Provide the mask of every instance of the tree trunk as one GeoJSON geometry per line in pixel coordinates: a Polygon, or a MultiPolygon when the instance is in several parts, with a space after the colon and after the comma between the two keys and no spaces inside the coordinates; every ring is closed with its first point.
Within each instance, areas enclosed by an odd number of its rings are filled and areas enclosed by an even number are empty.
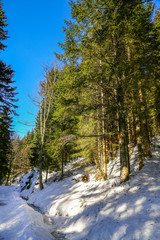
{"type": "Polygon", "coordinates": [[[39,187],[41,191],[43,188],[44,188],[42,178],[42,168],[43,154],[43,138],[41,141],[41,148],[39,160],[39,187]]]}
{"type": "Polygon", "coordinates": [[[98,161],[97,162],[97,166],[99,170],[99,177],[96,179],[99,180],[101,181],[102,179],[102,175],[101,160],[101,141],[99,136],[98,139],[98,151],[97,155],[98,161]]]}
{"type": "Polygon", "coordinates": [[[42,174],[42,164],[40,161],[39,166],[39,187],[41,191],[44,187],[43,187],[42,174]]]}
{"type": "Polygon", "coordinates": [[[62,149],[62,156],[61,169],[61,179],[63,179],[64,173],[64,153],[62,149]]]}
{"type": "Polygon", "coordinates": [[[48,165],[46,168],[46,175],[45,182],[47,182],[48,178],[48,165]]]}
{"type": "Polygon", "coordinates": [[[137,134],[137,138],[138,152],[138,156],[139,166],[139,170],[142,169],[143,165],[143,155],[142,140],[142,132],[141,131],[140,120],[139,120],[136,127],[137,134]]]}
{"type": "Polygon", "coordinates": [[[119,137],[120,155],[120,183],[124,182],[128,180],[129,180],[130,166],[129,156],[128,147],[128,136],[127,127],[124,110],[124,103],[122,87],[123,86],[119,85],[117,90],[117,94],[118,106],[119,107],[118,111],[119,129],[119,137]]]}
{"type": "Polygon", "coordinates": [[[127,140],[127,136],[125,120],[122,118],[120,118],[119,121],[119,135],[120,151],[120,183],[124,182],[128,180],[129,180],[130,167],[129,162],[129,158],[127,140]]]}

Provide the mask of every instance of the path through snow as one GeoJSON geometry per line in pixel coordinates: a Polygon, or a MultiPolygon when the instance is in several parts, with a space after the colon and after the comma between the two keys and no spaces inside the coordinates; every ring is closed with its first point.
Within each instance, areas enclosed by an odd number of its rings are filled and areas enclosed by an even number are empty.
{"type": "MultiPolygon", "coordinates": [[[[152,153],[152,158],[145,161],[145,165],[141,171],[132,171],[131,178],[128,182],[120,185],[115,182],[119,173],[118,158],[116,163],[111,161],[112,178],[105,182],[97,182],[91,177],[89,182],[85,183],[74,179],[79,179],[78,171],[74,176],[69,177],[55,183],[51,177],[49,182],[42,191],[35,189],[33,194],[31,189],[22,191],[20,195],[28,197],[28,203],[34,205],[51,218],[54,224],[50,226],[44,223],[42,215],[27,205],[25,201],[20,198],[17,192],[13,192],[12,188],[0,186],[0,240],[48,240],[53,239],[50,233],[57,239],[62,240],[66,239],[71,240],[160,240],[160,138],[158,138],[152,153]],[[115,185],[111,188],[109,187],[115,185]]],[[[136,159],[136,154],[132,156],[131,163],[131,169],[137,169],[134,159],[136,159]]],[[[36,181],[33,177],[32,181],[36,181]]]]}
{"type": "Polygon", "coordinates": [[[33,210],[32,208],[28,206],[24,200],[20,198],[18,193],[14,191],[13,192],[13,188],[9,187],[0,186],[0,240],[49,240],[54,239],[50,233],[50,230],[48,225],[47,225],[43,222],[43,218],[41,214],[33,210]]]}
{"type": "MultiPolygon", "coordinates": [[[[40,207],[44,212],[49,214],[50,217],[53,217],[54,225],[61,233],[65,234],[66,238],[70,240],[160,240],[160,137],[158,139],[151,159],[145,160],[145,165],[141,171],[133,172],[130,180],[123,184],[109,188],[113,181],[111,179],[105,182],[96,182],[91,179],[89,183],[79,182],[75,182],[72,177],[63,180],[59,182],[55,182],[45,187],[44,191],[38,191],[30,195],[28,202],[40,207]]],[[[116,167],[113,171],[113,177],[117,171],[116,167]]],[[[132,170],[136,161],[132,161],[132,170]]]]}

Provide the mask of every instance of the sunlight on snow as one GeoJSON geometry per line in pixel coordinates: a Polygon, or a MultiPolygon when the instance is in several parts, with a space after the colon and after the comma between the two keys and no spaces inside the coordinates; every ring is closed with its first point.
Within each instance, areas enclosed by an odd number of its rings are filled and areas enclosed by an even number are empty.
{"type": "Polygon", "coordinates": [[[130,187],[129,192],[134,193],[140,188],[137,186],[135,186],[131,188],[130,187]]]}
{"type": "Polygon", "coordinates": [[[139,205],[144,203],[146,201],[146,197],[143,197],[139,199],[135,202],[135,205],[139,205]]]}
{"type": "Polygon", "coordinates": [[[117,212],[119,213],[125,211],[127,208],[127,204],[125,203],[123,204],[117,208],[117,212]]]}
{"type": "Polygon", "coordinates": [[[84,231],[83,230],[86,228],[87,225],[85,221],[83,220],[85,219],[81,219],[75,223],[71,224],[65,231],[65,233],[70,233],[75,232],[79,233],[84,231]]]}
{"type": "Polygon", "coordinates": [[[119,231],[116,231],[113,235],[112,240],[116,240],[123,239],[120,237],[122,237],[126,234],[127,226],[128,228],[127,224],[126,224],[122,226],[117,230],[119,231]]]}
{"type": "Polygon", "coordinates": [[[160,186],[152,186],[148,188],[148,191],[159,191],[160,190],[160,186]]]}
{"type": "Polygon", "coordinates": [[[113,207],[111,208],[107,208],[109,209],[105,210],[105,215],[104,212],[100,214],[104,216],[106,215],[107,216],[112,213],[114,212],[114,208],[113,207]]]}
{"type": "Polygon", "coordinates": [[[149,221],[145,222],[142,230],[143,234],[143,237],[145,237],[145,239],[150,239],[148,238],[152,235],[154,228],[154,221],[149,221]]]}
{"type": "Polygon", "coordinates": [[[18,220],[23,216],[23,213],[20,214],[13,218],[9,221],[6,222],[2,224],[0,224],[0,229],[2,232],[3,229],[7,229],[5,230],[9,229],[16,224],[17,224],[18,220]]]}

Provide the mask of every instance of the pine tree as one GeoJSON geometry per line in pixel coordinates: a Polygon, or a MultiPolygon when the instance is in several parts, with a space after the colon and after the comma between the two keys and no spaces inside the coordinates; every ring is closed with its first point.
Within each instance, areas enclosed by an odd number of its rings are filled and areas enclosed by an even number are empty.
{"type": "MultiPolygon", "coordinates": [[[[65,33],[65,42],[59,45],[64,49],[64,54],[58,55],[59,59],[63,61],[64,66],[62,70],[58,72],[58,80],[54,86],[54,93],[51,85],[48,85],[48,78],[41,82],[41,104],[39,114],[37,120],[38,131],[36,131],[37,140],[34,149],[34,157],[39,152],[41,166],[40,169],[45,169],[48,173],[48,168],[53,166],[61,169],[63,178],[63,167],[70,155],[78,156],[82,156],[86,159],[96,163],[98,169],[97,178],[107,180],[107,163],[119,155],[120,157],[120,183],[129,179],[130,169],[130,155],[134,147],[138,146],[138,153],[139,169],[143,168],[143,158],[150,155],[151,138],[156,130],[158,132],[159,100],[159,55],[158,51],[159,47],[159,16],[157,15],[153,24],[152,17],[154,7],[151,0],[143,1],[142,0],[118,1],[79,0],[70,2],[71,7],[72,21],[66,22],[65,33]],[[48,106],[49,98],[51,101],[48,106]]],[[[47,77],[54,75],[55,71],[49,71],[47,77]]]]}
{"type": "Polygon", "coordinates": [[[82,116],[86,116],[92,119],[97,119],[97,144],[99,164],[105,165],[102,172],[105,179],[107,170],[106,167],[108,159],[108,138],[113,134],[118,138],[120,154],[121,172],[120,181],[123,182],[129,178],[130,167],[128,146],[130,137],[128,127],[132,131],[133,127],[135,132],[139,148],[139,155],[140,169],[143,165],[142,158],[142,137],[147,148],[149,141],[149,124],[147,112],[147,105],[145,101],[148,91],[146,87],[152,77],[153,73],[152,66],[155,59],[151,53],[154,47],[154,40],[152,32],[153,26],[151,18],[153,11],[152,1],[143,1],[139,0],[135,1],[92,1],[83,0],[71,2],[72,21],[66,22],[67,26],[64,30],[66,34],[65,43],[59,45],[64,49],[64,54],[60,56],[67,68],[71,68],[74,72],[74,77],[70,76],[70,81],[73,87],[77,86],[78,96],[79,101],[77,106],[83,108],[82,116]],[[132,120],[133,115],[136,126],[131,126],[127,123],[132,120]],[[138,103],[139,109],[135,108],[138,103]],[[143,137],[140,132],[144,132],[143,137]]]}
{"type": "MultiPolygon", "coordinates": [[[[11,151],[11,135],[12,117],[13,113],[14,115],[16,114],[15,109],[16,109],[15,100],[16,102],[15,97],[16,93],[15,92],[16,88],[11,86],[14,83],[13,78],[13,73],[14,73],[10,66],[6,65],[1,59],[0,61],[0,128],[1,136],[0,144],[1,148],[0,161],[1,170],[0,175],[0,181],[2,181],[6,175],[9,168],[8,165],[9,152],[11,151]]],[[[4,11],[2,11],[2,4],[0,1],[0,52],[2,49],[3,51],[6,46],[1,42],[6,39],[7,39],[7,33],[8,32],[3,29],[7,26],[6,20],[6,16],[4,15],[4,11]]]]}
{"type": "Polygon", "coordinates": [[[154,63],[154,72],[152,84],[151,88],[152,90],[150,98],[152,99],[150,109],[151,107],[150,118],[154,119],[153,120],[153,131],[155,135],[158,135],[160,130],[160,76],[160,53],[160,11],[158,8],[157,10],[154,19],[154,36],[156,40],[157,45],[156,45],[154,50],[152,54],[157,57],[156,61],[154,63]]]}
{"type": "Polygon", "coordinates": [[[2,43],[2,41],[7,39],[8,38],[7,33],[7,31],[3,30],[5,29],[3,28],[7,26],[5,13],[2,9],[2,4],[0,0],[0,51],[4,50],[6,46],[2,43]]]}
{"type": "Polygon", "coordinates": [[[0,164],[0,165],[5,166],[1,168],[3,173],[0,174],[0,179],[1,179],[7,174],[8,166],[8,161],[9,151],[11,151],[11,139],[12,115],[17,113],[15,113],[15,111],[16,106],[15,105],[15,98],[14,98],[16,94],[15,92],[15,88],[10,85],[13,83],[12,76],[13,78],[13,71],[10,66],[8,66],[0,60],[0,119],[1,123],[0,127],[1,135],[3,136],[0,141],[1,145],[0,164]]]}
{"type": "Polygon", "coordinates": [[[3,107],[3,113],[1,110],[0,121],[0,133],[1,137],[0,144],[0,184],[1,184],[5,177],[8,172],[8,163],[9,157],[11,150],[11,145],[10,132],[9,130],[11,126],[11,122],[10,118],[8,114],[8,109],[5,110],[3,107]]]}

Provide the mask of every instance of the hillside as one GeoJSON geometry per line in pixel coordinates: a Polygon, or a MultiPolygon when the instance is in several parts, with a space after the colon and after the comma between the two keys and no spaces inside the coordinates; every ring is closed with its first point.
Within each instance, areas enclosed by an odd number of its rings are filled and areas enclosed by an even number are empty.
{"type": "MultiPolygon", "coordinates": [[[[27,204],[36,206],[48,219],[51,225],[52,234],[56,239],[85,240],[116,240],[125,239],[129,240],[137,239],[141,240],[160,239],[160,205],[159,207],[160,191],[160,137],[154,143],[152,150],[152,159],[145,159],[145,165],[140,172],[137,168],[137,159],[136,148],[132,155],[131,162],[131,177],[129,181],[120,185],[118,182],[119,168],[118,159],[110,163],[108,168],[109,180],[103,182],[95,181],[94,174],[90,174],[90,179],[87,183],[81,180],[84,174],[84,170],[80,167],[74,168],[75,162],[67,166],[66,175],[69,174],[61,182],[55,177],[55,173],[51,174],[48,182],[42,191],[38,190],[38,185],[35,186],[37,173],[33,174],[31,180],[33,183],[30,189],[21,191],[22,187],[27,178],[26,175],[20,188],[18,187],[21,196],[28,198],[27,204]]],[[[77,165],[83,160],[81,159],[76,161],[77,165]]]]}

